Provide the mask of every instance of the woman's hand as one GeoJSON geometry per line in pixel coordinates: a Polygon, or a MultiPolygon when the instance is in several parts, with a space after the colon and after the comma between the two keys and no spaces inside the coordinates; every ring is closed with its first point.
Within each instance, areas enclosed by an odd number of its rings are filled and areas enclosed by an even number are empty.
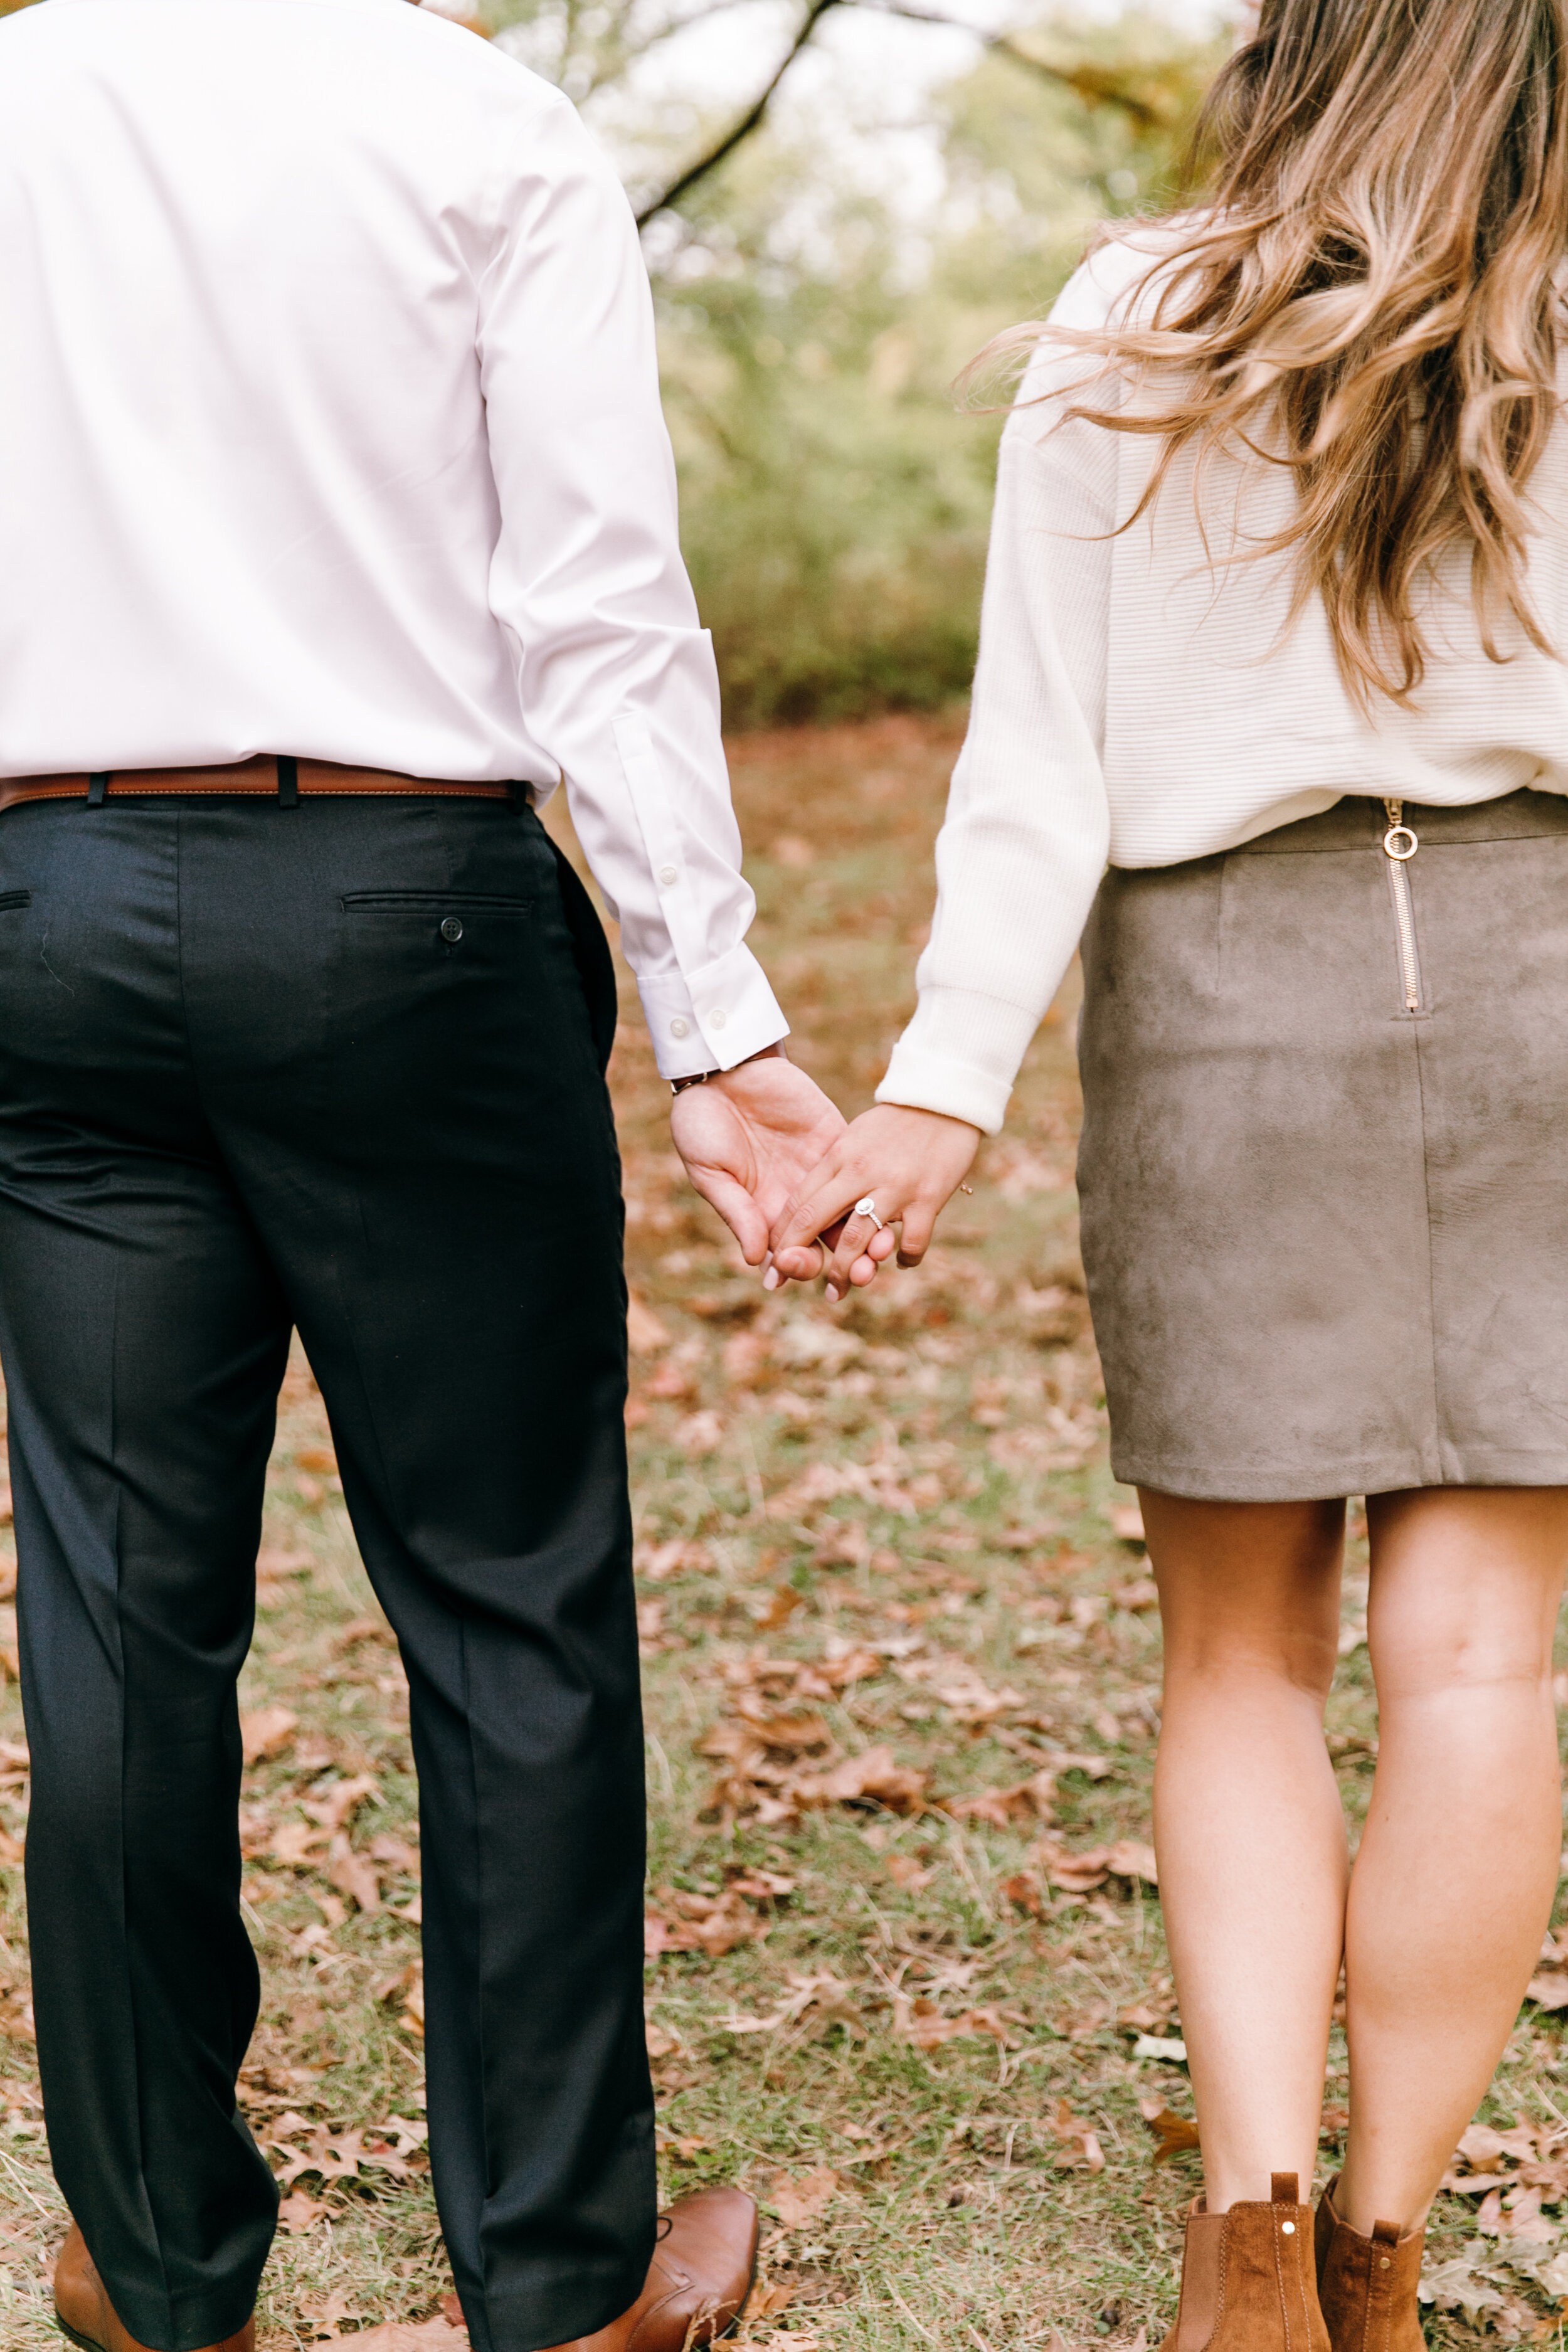
{"type": "Polygon", "coordinates": [[[900,1265],[918,1265],[929,1245],[936,1217],[969,1170],[981,1139],[980,1130],[966,1122],[925,1110],[879,1104],[858,1118],[837,1139],[773,1223],[771,1237],[773,1261],[764,1285],[776,1287],[778,1279],[812,1279],[826,1262],[827,1297],[836,1302],[853,1286],[870,1284],[879,1265],[897,1253],[900,1265]],[[862,1197],[871,1197],[884,1230],[878,1232],[868,1216],[848,1213],[862,1197]],[[830,1252],[817,1241],[843,1218],[830,1252]]]}

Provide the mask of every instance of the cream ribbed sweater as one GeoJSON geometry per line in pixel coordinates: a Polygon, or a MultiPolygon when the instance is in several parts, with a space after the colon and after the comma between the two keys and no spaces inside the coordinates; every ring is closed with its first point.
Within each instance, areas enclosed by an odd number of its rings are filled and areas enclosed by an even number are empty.
{"type": "MultiPolygon", "coordinates": [[[[1204,475],[1203,529],[1194,506],[1192,462],[1174,465],[1151,517],[1121,537],[1103,537],[1135,507],[1159,443],[1061,417],[1099,363],[1046,345],[1025,386],[1044,401],[1016,408],[1003,436],[972,714],[937,848],[938,902],[931,941],[918,966],[919,1009],[897,1045],[877,1099],[944,1112],[995,1133],[1024,1054],[1069,963],[1106,865],[1150,868],[1221,852],[1355,793],[1442,804],[1477,803],[1523,787],[1568,792],[1568,667],[1536,651],[1510,623],[1500,634],[1508,663],[1490,662],[1478,641],[1463,552],[1436,588],[1425,624],[1431,653],[1417,710],[1360,712],[1342,684],[1321,604],[1285,633],[1291,575],[1286,561],[1211,570],[1203,538],[1216,553],[1277,529],[1295,493],[1285,470],[1210,457],[1204,475]]],[[[1531,549],[1531,595],[1551,638],[1568,650],[1568,424],[1561,424],[1530,488],[1540,530],[1531,549]]],[[[1147,268],[1152,253],[1122,244],[1104,248],[1068,282],[1051,316],[1068,326],[1097,326],[1147,268]]]]}

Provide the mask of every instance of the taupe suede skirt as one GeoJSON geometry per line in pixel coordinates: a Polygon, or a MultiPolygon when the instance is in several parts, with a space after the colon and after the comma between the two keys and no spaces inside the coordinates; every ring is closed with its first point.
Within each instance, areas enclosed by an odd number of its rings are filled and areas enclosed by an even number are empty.
{"type": "Polygon", "coordinates": [[[1526,790],[1472,808],[1404,807],[1403,863],[1386,854],[1384,803],[1356,797],[1229,853],[1161,869],[1108,873],[1086,931],[1080,1052],[1086,1109],[1079,1159],[1083,1257],[1106,1382],[1117,1478],[1186,1496],[1284,1501],[1432,1486],[1568,1485],[1568,801],[1526,790]]]}

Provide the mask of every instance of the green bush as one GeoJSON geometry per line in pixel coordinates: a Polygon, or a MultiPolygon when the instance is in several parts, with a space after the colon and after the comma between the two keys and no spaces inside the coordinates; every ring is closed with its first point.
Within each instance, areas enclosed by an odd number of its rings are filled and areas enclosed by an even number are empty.
{"type": "Polygon", "coordinates": [[[999,419],[959,411],[952,386],[960,369],[1004,326],[1044,312],[1100,221],[1163,199],[1215,53],[1139,18],[1110,27],[1044,31],[1029,43],[1043,68],[994,54],[939,100],[951,194],[912,268],[907,230],[863,191],[835,184],[833,160],[816,147],[764,131],[681,201],[682,235],[656,267],[667,401],[681,477],[684,543],[700,604],[717,644],[731,727],[853,717],[889,708],[929,709],[966,692],[972,672],[999,419]]]}

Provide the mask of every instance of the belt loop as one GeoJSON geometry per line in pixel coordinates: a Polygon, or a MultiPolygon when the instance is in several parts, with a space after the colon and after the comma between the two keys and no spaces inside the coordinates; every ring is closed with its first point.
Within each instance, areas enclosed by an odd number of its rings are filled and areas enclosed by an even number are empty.
{"type": "Polygon", "coordinates": [[[276,758],[279,804],[284,808],[295,808],[299,805],[298,762],[296,757],[280,755],[276,758]]]}
{"type": "Polygon", "coordinates": [[[88,805],[98,806],[104,803],[111,772],[100,772],[89,774],[88,805]]]}

